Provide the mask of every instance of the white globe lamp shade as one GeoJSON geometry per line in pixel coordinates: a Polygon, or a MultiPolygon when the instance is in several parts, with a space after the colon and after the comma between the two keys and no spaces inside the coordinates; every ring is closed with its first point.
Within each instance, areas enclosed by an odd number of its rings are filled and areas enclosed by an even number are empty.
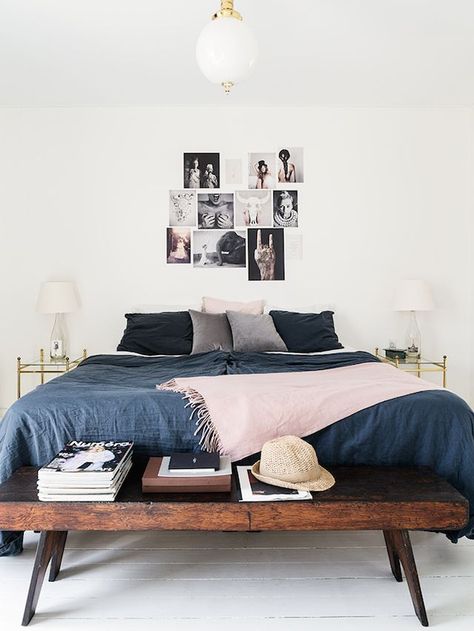
{"type": "Polygon", "coordinates": [[[206,25],[199,36],[196,47],[196,56],[199,67],[209,81],[223,85],[227,93],[234,84],[246,78],[254,67],[258,54],[258,46],[255,36],[242,20],[231,17],[218,17],[206,25]]]}

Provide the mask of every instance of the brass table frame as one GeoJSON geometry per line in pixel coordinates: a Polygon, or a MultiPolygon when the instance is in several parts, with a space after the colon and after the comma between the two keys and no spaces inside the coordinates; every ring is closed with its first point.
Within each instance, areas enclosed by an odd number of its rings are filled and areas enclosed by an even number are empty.
{"type": "Polygon", "coordinates": [[[87,358],[87,350],[83,348],[82,356],[72,360],[68,357],[55,363],[54,361],[45,361],[45,356],[44,349],[41,347],[39,361],[24,363],[22,362],[21,357],[17,357],[17,398],[21,398],[21,376],[24,374],[40,374],[40,383],[44,385],[45,375],[52,374],[59,375],[68,372],[79,365],[83,360],[87,358]]]}
{"type": "Polygon", "coordinates": [[[407,363],[402,359],[397,358],[391,359],[379,353],[379,348],[375,347],[375,356],[383,361],[392,365],[397,368],[405,371],[406,372],[415,373],[417,377],[421,377],[421,374],[425,372],[442,372],[442,386],[446,388],[447,380],[447,356],[443,354],[443,359],[439,361],[424,360],[419,354],[412,362],[407,363]]]}

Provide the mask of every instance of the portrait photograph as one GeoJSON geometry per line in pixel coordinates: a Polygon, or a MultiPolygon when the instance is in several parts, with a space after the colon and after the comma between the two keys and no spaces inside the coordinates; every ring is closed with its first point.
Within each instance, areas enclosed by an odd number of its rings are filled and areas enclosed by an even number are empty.
{"type": "Polygon", "coordinates": [[[273,190],[273,225],[276,227],[288,228],[293,227],[298,227],[298,191],[294,190],[273,190]]]}
{"type": "Polygon", "coordinates": [[[196,221],[197,195],[196,191],[186,190],[169,190],[169,226],[196,226],[196,221]]]}
{"type": "Polygon", "coordinates": [[[193,232],[193,267],[207,269],[218,267],[228,268],[233,267],[239,267],[244,268],[246,264],[246,236],[245,231],[205,230],[201,230],[193,232]]]}
{"type": "Polygon", "coordinates": [[[184,173],[184,188],[191,189],[198,189],[202,188],[217,189],[220,187],[220,153],[183,153],[184,173]]]}
{"type": "Polygon", "coordinates": [[[284,228],[250,228],[247,230],[248,248],[248,279],[251,281],[270,281],[285,280],[284,239],[284,228]]]}
{"type": "Polygon", "coordinates": [[[278,176],[278,184],[293,183],[304,183],[303,151],[303,147],[282,147],[277,154],[278,176]]]}
{"type": "Polygon", "coordinates": [[[235,226],[257,226],[272,227],[272,192],[269,190],[244,190],[235,192],[235,226]]]}
{"type": "Polygon", "coordinates": [[[276,187],[276,168],[275,155],[272,153],[249,153],[248,166],[248,189],[272,189],[276,187]]]}
{"type": "Polygon", "coordinates": [[[191,230],[187,228],[183,228],[167,227],[167,264],[190,264],[191,260],[191,230]]]}
{"type": "Polygon", "coordinates": [[[211,192],[198,193],[198,229],[228,229],[234,227],[234,193],[223,193],[216,191],[211,192]]]}

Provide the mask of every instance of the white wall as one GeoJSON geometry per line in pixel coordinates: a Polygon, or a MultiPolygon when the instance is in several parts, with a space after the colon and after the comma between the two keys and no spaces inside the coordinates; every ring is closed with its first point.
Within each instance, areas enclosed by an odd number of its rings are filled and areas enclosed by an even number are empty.
{"type": "Polygon", "coordinates": [[[400,335],[403,315],[391,312],[393,286],[402,278],[424,278],[432,285],[438,309],[420,317],[426,353],[436,357],[446,353],[449,358],[449,386],[467,398],[473,353],[469,346],[473,317],[469,293],[472,286],[470,220],[473,166],[470,162],[471,111],[460,109],[442,109],[206,108],[168,108],[46,109],[0,110],[0,278],[1,282],[0,375],[0,408],[9,405],[15,397],[15,357],[33,355],[39,346],[48,344],[51,319],[34,311],[39,282],[49,279],[73,279],[78,283],[83,309],[69,318],[73,347],[78,350],[85,344],[91,353],[114,350],[124,325],[123,313],[136,303],[194,303],[204,294],[240,299],[262,296],[281,305],[331,303],[336,307],[337,326],[344,343],[370,349],[400,335]],[[223,157],[246,157],[247,151],[273,150],[282,145],[305,147],[305,182],[300,199],[300,220],[304,241],[304,260],[287,262],[286,282],[248,283],[245,270],[201,270],[165,264],[165,231],[168,209],[168,189],[182,187],[182,151],[220,151],[223,157]]]}

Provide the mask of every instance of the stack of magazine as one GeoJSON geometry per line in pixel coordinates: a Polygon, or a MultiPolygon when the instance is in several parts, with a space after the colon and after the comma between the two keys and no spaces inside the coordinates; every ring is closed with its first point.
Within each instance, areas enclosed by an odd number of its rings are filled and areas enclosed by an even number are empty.
{"type": "Polygon", "coordinates": [[[53,459],[49,464],[41,468],[38,473],[38,496],[41,501],[113,501],[124,481],[132,465],[131,459],[133,442],[98,441],[94,442],[78,441],[74,440],[69,442],[53,459]]]}

